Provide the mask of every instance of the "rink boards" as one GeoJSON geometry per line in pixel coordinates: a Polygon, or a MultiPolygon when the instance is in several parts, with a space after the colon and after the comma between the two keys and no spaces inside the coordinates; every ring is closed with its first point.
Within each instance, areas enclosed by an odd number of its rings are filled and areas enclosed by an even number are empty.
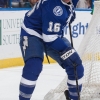
{"type": "MultiPolygon", "coordinates": [[[[23,66],[24,63],[22,58],[21,55],[22,57],[20,50],[19,44],[20,36],[20,28],[22,24],[24,16],[24,14],[30,9],[12,9],[14,8],[8,9],[2,9],[1,7],[0,12],[0,68],[12,67],[17,66],[23,66]]],[[[77,17],[74,22],[73,21],[71,28],[72,26],[72,35],[75,49],[77,50],[85,33],[87,29],[92,16],[90,13],[91,13],[91,10],[85,10],[80,9],[76,10],[76,15],[77,17]]],[[[69,31],[68,27],[66,27],[65,32],[65,34],[64,34],[69,40],[70,42],[69,31]]],[[[55,63],[55,61],[53,59],[49,58],[51,63],[55,63]]],[[[48,63],[46,57],[44,57],[44,63],[48,63]]]]}

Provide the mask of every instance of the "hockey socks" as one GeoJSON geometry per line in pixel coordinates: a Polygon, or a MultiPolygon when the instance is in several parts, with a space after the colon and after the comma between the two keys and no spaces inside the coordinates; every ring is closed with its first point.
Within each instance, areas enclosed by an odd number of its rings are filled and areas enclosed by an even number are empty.
{"type": "Polygon", "coordinates": [[[42,70],[42,59],[40,58],[33,58],[29,59],[29,60],[25,62],[25,65],[23,69],[22,77],[20,83],[20,87],[19,100],[30,100],[30,99],[35,88],[36,82],[40,73],[42,70]]]}

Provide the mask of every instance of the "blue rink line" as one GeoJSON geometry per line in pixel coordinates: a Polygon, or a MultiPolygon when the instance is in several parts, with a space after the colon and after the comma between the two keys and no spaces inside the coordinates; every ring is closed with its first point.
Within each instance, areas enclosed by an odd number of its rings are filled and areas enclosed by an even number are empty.
{"type": "MultiPolygon", "coordinates": [[[[19,11],[26,10],[30,10],[32,8],[0,8],[0,11],[19,11]]],[[[83,9],[77,8],[74,10],[79,11],[92,11],[92,9],[83,9]]]]}
{"type": "Polygon", "coordinates": [[[0,8],[0,11],[19,11],[26,10],[30,10],[32,8],[0,8]]]}

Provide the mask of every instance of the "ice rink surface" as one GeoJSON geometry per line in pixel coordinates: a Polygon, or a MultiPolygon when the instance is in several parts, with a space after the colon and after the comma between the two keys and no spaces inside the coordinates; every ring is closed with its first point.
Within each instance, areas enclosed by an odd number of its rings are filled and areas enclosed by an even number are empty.
{"type": "MultiPolygon", "coordinates": [[[[48,92],[52,89],[56,88],[57,85],[62,81],[66,74],[64,69],[63,69],[57,64],[44,64],[43,69],[37,82],[35,90],[32,96],[32,99],[30,100],[43,100],[43,98],[47,92],[48,92]]],[[[22,72],[22,68],[24,67],[21,66],[19,66],[17,67],[3,69],[0,69],[0,100],[20,100],[18,99],[19,91],[19,85],[21,77],[22,72]]]]}
{"type": "MultiPolygon", "coordinates": [[[[44,64],[43,69],[41,73],[39,78],[38,79],[35,90],[32,96],[31,100],[43,100],[43,99],[47,92],[48,92],[52,89],[56,88],[61,81],[63,80],[66,75],[65,70],[61,68],[58,64],[44,64]]],[[[21,77],[22,71],[23,66],[20,66],[11,68],[0,69],[0,100],[20,100],[18,99],[19,91],[19,85],[21,77]]],[[[100,100],[100,98],[98,99],[92,99],[95,100],[100,100]]]]}

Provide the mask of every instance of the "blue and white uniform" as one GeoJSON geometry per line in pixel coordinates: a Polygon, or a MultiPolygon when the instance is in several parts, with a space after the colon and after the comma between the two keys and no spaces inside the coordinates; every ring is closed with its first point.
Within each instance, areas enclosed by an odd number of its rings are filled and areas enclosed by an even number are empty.
{"type": "MultiPolygon", "coordinates": [[[[57,38],[62,36],[63,35],[62,31],[66,24],[71,21],[71,22],[74,21],[75,17],[75,15],[74,6],[71,4],[69,5],[65,3],[61,0],[53,0],[53,3],[52,0],[41,0],[37,3],[36,3],[32,9],[26,13],[24,21],[22,28],[21,36],[22,34],[22,36],[29,35],[33,35],[43,39],[43,41],[49,43],[47,42],[52,42],[56,40],[57,38]],[[25,32],[22,31],[26,31],[26,35],[25,32]]],[[[79,0],[75,0],[77,1],[79,0]]]]}
{"type": "Polygon", "coordinates": [[[78,98],[76,86],[76,81],[74,71],[74,64],[77,65],[77,69],[76,67],[79,85],[79,91],[81,91],[82,85],[82,79],[84,71],[84,70],[81,59],[80,58],[75,50],[71,46],[69,42],[66,38],[63,37],[63,30],[66,25],[73,22],[76,16],[75,17],[75,13],[74,6],[75,8],[78,1],[79,0],[72,0],[72,3],[67,4],[61,0],[39,0],[39,2],[35,4],[33,8],[25,14],[24,21],[21,30],[21,35],[20,44],[22,52],[23,58],[24,58],[25,66],[24,66],[21,80],[20,85],[20,92],[19,99],[22,100],[30,100],[32,94],[36,84],[38,77],[42,70],[42,66],[43,58],[44,51],[46,51],[48,55],[58,62],[60,66],[62,66],[65,70],[68,76],[68,80],[66,85],[68,85],[69,93],[70,98],[73,100],[78,100],[78,98]],[[70,55],[66,55],[70,53],[70,55]]]}

